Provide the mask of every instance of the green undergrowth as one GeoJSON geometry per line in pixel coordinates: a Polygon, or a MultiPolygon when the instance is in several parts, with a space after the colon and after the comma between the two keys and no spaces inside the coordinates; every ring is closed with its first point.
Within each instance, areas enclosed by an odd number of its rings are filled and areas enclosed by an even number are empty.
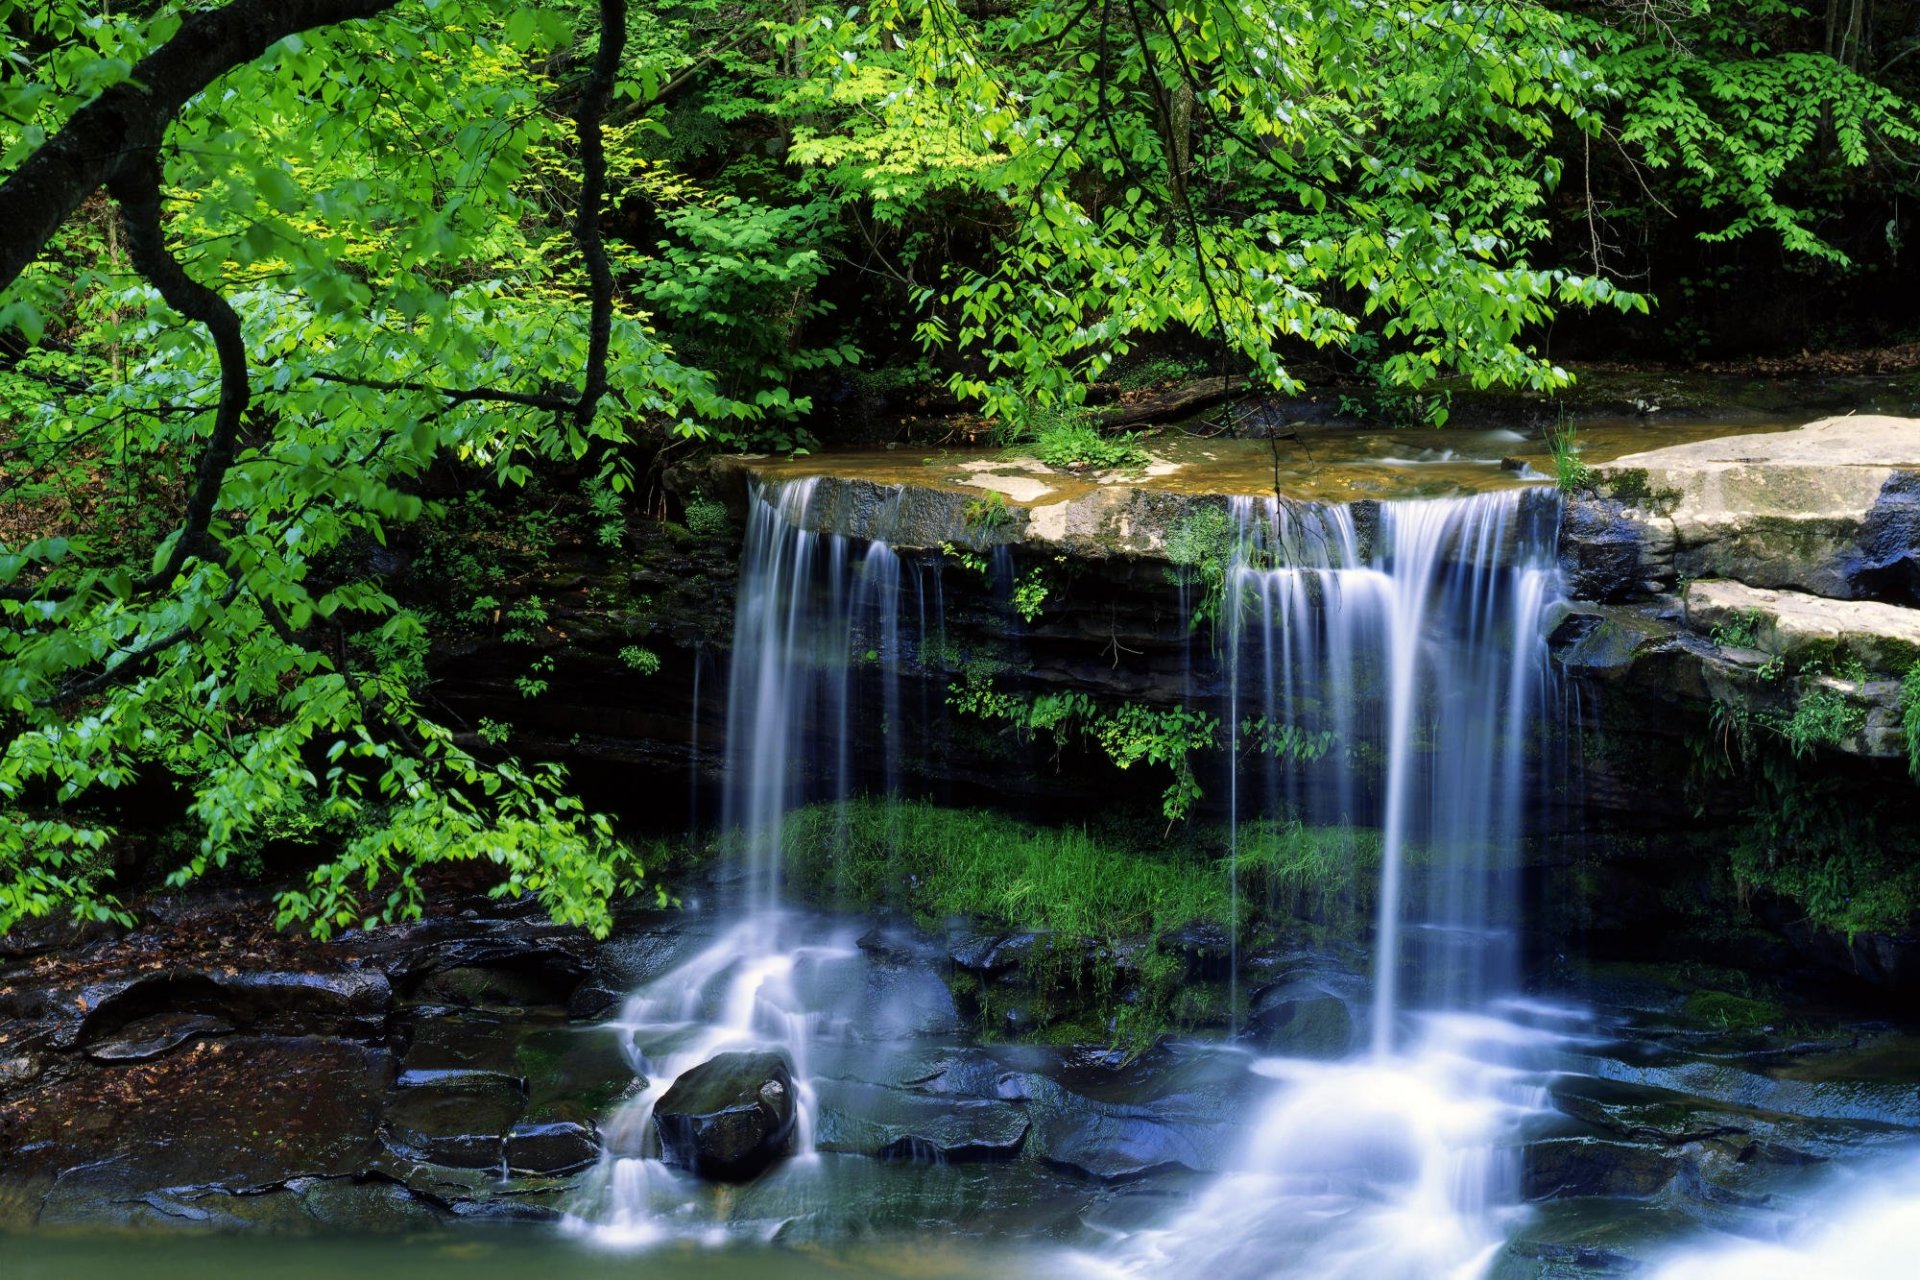
{"type": "Polygon", "coordinates": [[[1909,771],[1916,780],[1920,780],[1920,662],[1916,662],[1907,672],[1902,683],[1900,699],[1902,732],[1906,743],[1909,771]]]}
{"type": "Polygon", "coordinates": [[[1119,847],[1079,826],[1041,827],[988,811],[949,809],[923,802],[856,799],[843,806],[826,804],[804,807],[787,818],[788,879],[811,896],[850,906],[893,906],[930,925],[959,915],[1006,928],[1100,939],[1155,935],[1192,922],[1229,923],[1231,888],[1217,860],[1182,845],[1151,850],[1119,847]]]}
{"type": "Polygon", "coordinates": [[[1053,468],[1077,470],[1137,470],[1151,463],[1151,457],[1131,433],[1107,434],[1101,431],[1092,415],[1083,409],[1032,410],[1023,421],[1011,425],[1009,432],[1013,442],[1008,451],[1013,456],[1031,456],[1053,468]]]}
{"type": "Polygon", "coordinates": [[[1696,745],[1694,786],[1698,795],[1739,796],[1744,815],[1725,843],[1724,865],[1742,894],[1762,889],[1795,903],[1811,923],[1851,937],[1864,932],[1901,932],[1920,917],[1920,865],[1908,853],[1920,844],[1920,817],[1905,796],[1889,796],[1889,788],[1904,790],[1908,784],[1896,777],[1844,773],[1814,764],[1788,733],[1763,736],[1743,735],[1722,725],[1696,745]]]}

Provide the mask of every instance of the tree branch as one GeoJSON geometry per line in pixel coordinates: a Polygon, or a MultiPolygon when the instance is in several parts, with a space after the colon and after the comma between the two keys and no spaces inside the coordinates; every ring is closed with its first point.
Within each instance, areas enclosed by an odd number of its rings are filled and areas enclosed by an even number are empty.
{"type": "Polygon", "coordinates": [[[7,288],[39,253],[58,228],[90,193],[111,181],[129,161],[154,151],[185,103],[231,69],[250,62],[284,37],[318,26],[374,16],[392,7],[398,0],[235,0],[221,8],[189,13],[173,38],[135,65],[127,81],[112,86],[75,112],[52,138],[20,163],[0,188],[0,290],[7,288]]]}
{"type": "Polygon", "coordinates": [[[614,282],[599,223],[605,198],[607,165],[601,126],[611,100],[627,33],[627,0],[600,0],[601,31],[592,71],[576,114],[582,169],[582,181],[574,234],[589,274],[591,293],[588,357],[580,397],[573,410],[576,425],[588,425],[607,389],[614,282]]]}
{"type": "Polygon", "coordinates": [[[205,326],[213,340],[220,367],[220,392],[211,436],[199,462],[178,535],[166,562],[144,584],[147,590],[166,586],[205,542],[227,471],[233,464],[242,421],[251,397],[244,338],[238,314],[218,291],[191,278],[167,248],[161,217],[161,170],[156,150],[124,160],[108,187],[125,214],[128,254],[136,269],[157,288],[166,304],[182,315],[205,326]]]}

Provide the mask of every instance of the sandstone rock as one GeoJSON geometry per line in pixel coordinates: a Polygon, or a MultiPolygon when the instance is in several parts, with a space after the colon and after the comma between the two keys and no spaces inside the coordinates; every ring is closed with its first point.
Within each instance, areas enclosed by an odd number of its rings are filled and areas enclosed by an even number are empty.
{"type": "Polygon", "coordinates": [[[1792,660],[1845,654],[1859,659],[1869,670],[1901,674],[1920,657],[1920,610],[1874,601],[1832,599],[1791,590],[1768,589],[1731,581],[1705,580],[1691,583],[1685,595],[1686,621],[1702,634],[1732,627],[1749,627],[1757,647],[1774,656],[1792,660]]]}
{"type": "Polygon", "coordinates": [[[1787,588],[1843,599],[1907,589],[1914,553],[1904,538],[1916,528],[1910,509],[1915,473],[1920,471],[1920,420],[1874,416],[1823,419],[1792,431],[1709,439],[1626,456],[1592,468],[1599,493],[1622,504],[1622,518],[1637,526],[1649,547],[1668,536],[1673,540],[1672,562],[1655,566],[1663,579],[1723,577],[1760,587],[1787,588]]]}

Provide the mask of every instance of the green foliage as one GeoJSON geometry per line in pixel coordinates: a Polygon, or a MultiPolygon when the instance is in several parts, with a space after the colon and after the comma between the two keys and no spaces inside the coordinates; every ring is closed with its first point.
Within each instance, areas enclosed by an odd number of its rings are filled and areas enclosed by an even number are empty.
{"type": "Polygon", "coordinates": [[[793,391],[797,376],[858,363],[859,351],[848,342],[813,347],[802,340],[807,328],[831,309],[815,291],[831,267],[824,252],[832,209],[819,201],[784,207],[730,195],[693,201],[667,211],[661,218],[668,235],[657,243],[658,256],[637,264],[637,294],[652,304],[657,320],[675,334],[678,348],[718,373],[720,389],[733,399],[753,404],[763,415],[752,429],[721,430],[722,440],[737,447],[800,448],[809,440],[804,432],[775,423],[791,422],[811,411],[811,398],[793,391]]]}
{"type": "Polygon", "coordinates": [[[1906,930],[1920,910],[1920,866],[1902,853],[1920,838],[1920,828],[1905,807],[1887,804],[1882,786],[1808,768],[1805,758],[1815,746],[1856,731],[1855,713],[1821,700],[1796,728],[1802,713],[1761,717],[1717,705],[1710,735],[1696,744],[1694,785],[1724,804],[1730,795],[1745,798],[1744,822],[1734,832],[1725,853],[1727,868],[1740,886],[1767,889],[1797,904],[1813,923],[1847,934],[1906,930]]]}
{"type": "Polygon", "coordinates": [[[657,654],[651,650],[637,645],[628,645],[619,650],[619,657],[623,665],[643,676],[650,676],[658,673],[662,662],[657,654]]]}
{"type": "Polygon", "coordinates": [[[805,886],[850,904],[889,904],[932,924],[959,915],[1020,930],[1042,930],[1082,938],[1112,939],[1155,934],[1196,921],[1229,922],[1229,896],[1224,870],[1214,861],[1179,851],[1150,852],[1113,846],[1076,827],[1038,827],[989,811],[945,809],[921,802],[862,799],[841,806],[816,804],[790,815],[785,825],[790,874],[805,886]]]}
{"type": "Polygon", "coordinates": [[[594,540],[601,548],[616,549],[621,545],[625,531],[625,525],[621,495],[601,476],[596,476],[586,485],[585,494],[593,524],[594,540]]]}
{"type": "Polygon", "coordinates": [[[1030,623],[1040,615],[1050,591],[1043,566],[1036,565],[1029,569],[1016,580],[1012,593],[1012,605],[1023,621],[1030,623]]]}
{"type": "Polygon", "coordinates": [[[1005,496],[997,491],[990,491],[980,497],[969,500],[963,507],[963,520],[968,529],[976,532],[984,538],[988,538],[997,531],[1013,521],[1013,516],[1006,503],[1005,496]]]}
{"type": "Polygon", "coordinates": [[[1751,1032],[1769,1028],[1783,1021],[1784,1012],[1777,1004],[1720,991],[1694,991],[1686,998],[1685,1011],[1689,1018],[1733,1032],[1751,1032]]]}
{"type": "Polygon", "coordinates": [[[1146,466],[1152,459],[1132,434],[1104,435],[1088,412],[1072,409],[1024,410],[1013,419],[1012,437],[1019,442],[1009,452],[1032,456],[1051,467],[1067,470],[1131,470],[1146,466]]]}
{"type": "Polygon", "coordinates": [[[1907,672],[1902,681],[1900,699],[1903,735],[1906,741],[1910,774],[1920,781],[1920,662],[1916,662],[1907,672]]]}
{"type": "Polygon", "coordinates": [[[1193,506],[1168,532],[1165,555],[1173,568],[1169,572],[1178,585],[1199,587],[1190,618],[1190,626],[1197,628],[1203,621],[1217,621],[1223,612],[1228,576],[1233,563],[1238,535],[1227,507],[1217,505],[1193,506]]]}
{"type": "Polygon", "coordinates": [[[1736,835],[1729,852],[1730,868],[1742,884],[1769,889],[1802,906],[1811,922],[1851,936],[1864,931],[1899,932],[1909,927],[1920,908],[1920,867],[1902,853],[1919,834],[1905,815],[1883,813],[1882,806],[1835,780],[1818,780],[1776,768],[1769,770],[1747,824],[1736,835]]]}
{"type": "Polygon", "coordinates": [[[1755,649],[1759,647],[1762,628],[1768,623],[1768,617],[1762,610],[1751,609],[1730,614],[1713,627],[1710,633],[1711,640],[1716,646],[1745,649],[1755,649]]]}
{"type": "Polygon", "coordinates": [[[1336,743],[1335,735],[1329,730],[1309,730],[1290,722],[1276,722],[1264,715],[1249,717],[1242,721],[1240,732],[1246,750],[1259,752],[1279,760],[1309,763],[1323,758],[1336,743]]]}
{"type": "Polygon", "coordinates": [[[1795,758],[1804,758],[1820,747],[1837,745],[1859,731],[1865,723],[1865,710],[1838,691],[1822,686],[1803,692],[1790,716],[1777,720],[1773,725],[1787,744],[1795,758]]]}
{"type": "MultiPolygon", "coordinates": [[[[1237,874],[1243,895],[1305,919],[1352,933],[1372,918],[1382,845],[1378,831],[1353,827],[1308,827],[1296,820],[1265,820],[1243,823],[1238,834],[1237,874]]],[[[1402,853],[1409,866],[1422,858],[1421,850],[1409,849],[1402,853]]]]}
{"type": "Polygon", "coordinates": [[[1029,697],[996,691],[987,678],[970,672],[966,679],[949,687],[948,704],[957,710],[990,722],[1005,721],[1023,740],[1045,732],[1058,750],[1075,741],[1098,748],[1115,766],[1123,770],[1142,762],[1171,769],[1175,778],[1163,794],[1163,812],[1170,822],[1184,819],[1203,793],[1192,772],[1191,752],[1218,747],[1220,726],[1214,717],[1185,707],[1160,708],[1138,703],[1122,703],[1107,709],[1080,692],[1052,693],[1029,697]]]}
{"type": "MultiPolygon", "coordinates": [[[[441,393],[443,385],[537,397],[578,384],[588,343],[587,268],[570,235],[573,126],[549,69],[575,60],[565,7],[522,8],[480,0],[438,0],[283,40],[188,103],[162,147],[165,245],[188,276],[227,297],[239,319],[251,400],[202,529],[183,520],[222,385],[216,350],[202,326],[185,323],[130,266],[111,206],[84,208],[0,299],[13,352],[0,371],[0,929],[56,909],[96,916],[120,910],[104,852],[123,837],[117,791],[146,779],[180,789],[201,837],[169,882],[249,859],[290,814],[319,813],[353,837],[322,853],[308,883],[281,896],[279,919],[320,931],[419,913],[418,868],[450,859],[493,863],[500,894],[533,893],[559,918],[606,930],[609,901],[639,872],[549,765],[475,760],[433,716],[423,688],[424,612],[402,609],[391,583],[391,535],[433,512],[420,493],[429,468],[476,469],[500,486],[527,486],[537,470],[615,455],[640,432],[698,436],[761,411],[721,395],[713,374],[681,362],[630,305],[614,308],[608,392],[586,416],[441,393]]],[[[24,26],[0,23],[0,168],[10,168],[178,26],[186,5],[78,6],[55,0],[24,26]]],[[[469,533],[429,547],[419,571],[447,552],[443,617],[488,627],[506,575],[477,516],[469,533]]],[[[633,124],[606,130],[613,173],[632,175],[633,124]]],[[[636,263],[616,245],[615,272],[631,285],[636,263]]],[[[618,465],[602,472],[609,493],[629,483],[618,465]]]]}
{"type": "Polygon", "coordinates": [[[1567,18],[1567,34],[1586,48],[1615,94],[1616,140],[1666,193],[1667,202],[1688,202],[1720,217],[1702,238],[1716,242],[1767,231],[1790,253],[1844,263],[1845,255],[1820,233],[1849,171],[1865,171],[1920,143],[1920,115],[1911,99],[1876,80],[1858,61],[1859,42],[1844,35],[1824,49],[1801,47],[1807,11],[1793,0],[1724,0],[1719,3],[1669,7],[1652,25],[1581,13],[1567,18]]]}
{"type": "Polygon", "coordinates": [[[1578,442],[1573,427],[1565,422],[1548,431],[1546,439],[1553,459],[1556,485],[1562,492],[1570,493],[1589,486],[1592,478],[1591,470],[1580,456],[1578,442]]]}
{"type": "Polygon", "coordinates": [[[726,508],[722,503],[704,498],[697,494],[687,503],[684,514],[685,527],[692,533],[701,537],[718,537],[727,533],[730,523],[726,508]]]}

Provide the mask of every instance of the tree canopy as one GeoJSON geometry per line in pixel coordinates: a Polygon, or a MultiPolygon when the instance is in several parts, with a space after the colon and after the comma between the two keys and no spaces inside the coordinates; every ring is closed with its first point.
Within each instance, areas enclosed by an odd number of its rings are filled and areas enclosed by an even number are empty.
{"type": "Polygon", "coordinates": [[[280,912],[321,932],[419,910],[421,865],[468,858],[498,863],[503,891],[537,893],[557,917],[600,930],[641,871],[553,764],[471,749],[430,709],[424,620],[387,589],[379,548],[432,507],[422,477],[446,464],[511,487],[561,467],[618,496],[662,446],[795,448],[809,443],[835,378],[910,361],[991,415],[1069,404],[1144,344],[1171,339],[1205,346],[1216,369],[1288,393],[1312,351],[1363,353],[1381,385],[1418,390],[1441,377],[1550,391],[1568,382],[1540,337],[1564,308],[1645,313],[1651,298],[1620,245],[1663,216],[1715,239],[1770,236],[1782,252],[1849,268],[1860,259],[1838,210],[1894,204],[1911,183],[1920,128],[1901,76],[1920,68],[1912,8],[1837,3],[1821,16],[1780,0],[1525,1],[891,0],[851,7],[794,0],[203,0],[0,0],[0,926],[55,910],[115,914],[116,792],[155,775],[188,793],[196,840],[170,870],[180,884],[293,826],[342,833],[280,912]]]}

